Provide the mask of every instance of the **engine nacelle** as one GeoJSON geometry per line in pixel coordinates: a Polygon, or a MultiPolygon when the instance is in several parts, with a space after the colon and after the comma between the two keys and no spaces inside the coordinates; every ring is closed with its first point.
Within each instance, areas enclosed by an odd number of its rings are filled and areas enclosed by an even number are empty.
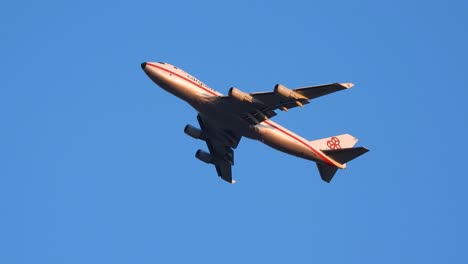
{"type": "Polygon", "coordinates": [[[212,164],[213,162],[213,158],[211,154],[204,151],[200,149],[196,151],[195,156],[198,159],[208,164],[212,164]]]}
{"type": "Polygon", "coordinates": [[[279,95],[288,99],[298,100],[299,99],[306,99],[307,101],[307,98],[300,94],[292,90],[291,90],[280,84],[277,84],[274,89],[274,92],[279,95]]]}
{"type": "Polygon", "coordinates": [[[233,87],[229,89],[228,95],[231,97],[242,102],[251,103],[253,103],[255,100],[250,94],[243,92],[240,90],[234,87],[233,87]]]}
{"type": "Polygon", "coordinates": [[[192,137],[193,138],[198,139],[205,140],[205,137],[202,131],[203,130],[201,130],[197,128],[192,126],[193,125],[186,125],[184,129],[184,133],[192,137]]]}

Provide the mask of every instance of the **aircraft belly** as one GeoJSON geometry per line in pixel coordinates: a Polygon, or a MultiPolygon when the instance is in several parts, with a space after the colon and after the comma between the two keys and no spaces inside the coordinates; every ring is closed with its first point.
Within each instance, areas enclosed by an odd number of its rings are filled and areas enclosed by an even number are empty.
{"type": "Polygon", "coordinates": [[[185,81],[179,78],[175,78],[171,75],[167,74],[160,74],[152,78],[155,83],[162,88],[168,92],[189,103],[192,104],[192,102],[198,98],[196,91],[200,90],[196,86],[185,81]]]}
{"type": "Polygon", "coordinates": [[[217,96],[210,95],[203,92],[194,85],[172,79],[157,83],[159,86],[190,104],[193,108],[197,110],[203,118],[216,124],[217,129],[231,131],[237,135],[261,141],[267,145],[282,152],[312,161],[321,161],[321,158],[315,153],[305,144],[306,140],[291,132],[271,121],[263,122],[253,126],[239,116],[234,114],[228,109],[219,106],[218,104],[212,103],[217,96]]]}
{"type": "Polygon", "coordinates": [[[313,161],[319,161],[322,160],[303,143],[305,140],[289,131],[287,134],[265,123],[260,124],[255,126],[257,128],[258,140],[275,149],[291,155],[313,161]]]}

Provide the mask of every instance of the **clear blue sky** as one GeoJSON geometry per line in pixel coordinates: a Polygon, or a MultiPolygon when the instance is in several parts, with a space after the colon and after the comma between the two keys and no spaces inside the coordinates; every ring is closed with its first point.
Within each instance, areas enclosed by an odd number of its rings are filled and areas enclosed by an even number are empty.
{"type": "Polygon", "coordinates": [[[5,1],[0,4],[0,263],[383,263],[468,263],[468,206],[466,156],[468,128],[467,88],[468,34],[468,5],[465,1],[279,1],[5,1]],[[233,169],[237,185],[229,185],[217,177],[214,168],[195,159],[194,154],[198,148],[206,149],[204,142],[191,139],[182,132],[186,124],[197,124],[195,111],[186,104],[155,86],[140,69],[142,61],[167,61],[187,71],[220,92],[226,93],[232,85],[249,92],[271,90],[277,82],[292,87],[335,82],[355,82],[355,88],[317,99],[303,108],[280,113],[273,119],[310,140],[348,132],[360,139],[359,144],[370,148],[370,152],[348,164],[348,169],[338,172],[331,184],[322,183],[314,164],[273,150],[258,142],[243,139],[236,153],[236,164],[233,169]]]}

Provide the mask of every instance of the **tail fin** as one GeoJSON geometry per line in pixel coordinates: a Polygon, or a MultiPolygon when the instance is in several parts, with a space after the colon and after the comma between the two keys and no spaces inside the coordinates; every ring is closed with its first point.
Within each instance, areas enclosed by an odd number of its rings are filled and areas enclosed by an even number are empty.
{"type": "Polygon", "coordinates": [[[349,134],[341,134],[343,135],[334,136],[326,138],[310,141],[311,146],[317,149],[326,150],[332,149],[351,148],[357,143],[358,139],[349,134]]]}
{"type": "MultiPolygon", "coordinates": [[[[342,164],[352,160],[360,156],[369,151],[369,150],[363,147],[358,147],[354,148],[335,149],[327,150],[322,150],[322,152],[334,160],[342,164]]],[[[330,182],[337,170],[337,168],[333,166],[327,164],[321,163],[317,163],[318,170],[322,179],[327,182],[330,182]]]]}

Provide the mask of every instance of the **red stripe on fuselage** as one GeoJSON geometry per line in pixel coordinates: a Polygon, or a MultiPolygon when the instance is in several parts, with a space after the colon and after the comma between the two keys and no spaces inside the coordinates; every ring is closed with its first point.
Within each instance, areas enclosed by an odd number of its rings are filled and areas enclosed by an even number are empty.
{"type": "MultiPolygon", "coordinates": [[[[318,151],[312,147],[310,145],[294,135],[275,125],[272,122],[266,121],[263,122],[276,129],[286,135],[294,139],[302,144],[312,151],[312,152],[318,156],[324,161],[333,166],[335,166],[333,162],[319,151],[318,151]]],[[[222,96],[222,94],[213,91],[209,89],[204,87],[197,83],[183,76],[165,68],[151,63],[147,63],[147,65],[160,69],[176,76],[182,79],[191,83],[205,91],[214,96],[222,96]]]]}
{"type": "Polygon", "coordinates": [[[333,166],[335,166],[333,162],[332,162],[325,156],[319,151],[316,150],[308,144],[299,138],[292,134],[286,131],[278,126],[274,125],[273,123],[268,121],[265,121],[263,122],[274,128],[278,130],[284,134],[292,138],[301,143],[309,149],[323,160],[327,162],[329,164],[333,166]]]}
{"type": "Polygon", "coordinates": [[[147,63],[147,65],[160,69],[169,73],[175,75],[180,78],[193,84],[207,92],[214,96],[219,96],[222,94],[219,94],[209,89],[204,87],[197,83],[181,75],[169,70],[165,68],[151,63],[147,63]]]}

